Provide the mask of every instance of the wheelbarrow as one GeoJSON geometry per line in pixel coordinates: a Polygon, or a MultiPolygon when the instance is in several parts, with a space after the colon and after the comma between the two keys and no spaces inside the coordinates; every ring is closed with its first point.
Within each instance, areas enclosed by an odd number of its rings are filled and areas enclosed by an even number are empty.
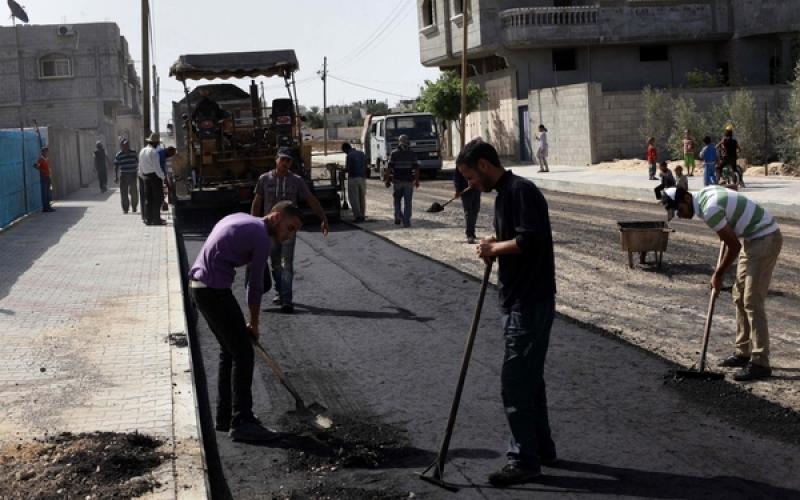
{"type": "Polygon", "coordinates": [[[645,263],[647,252],[654,252],[657,266],[660,269],[662,265],[663,255],[667,248],[669,233],[674,232],[665,221],[632,221],[630,222],[617,222],[619,227],[622,249],[628,253],[628,261],[630,269],[634,267],[633,258],[633,253],[639,253],[641,265],[645,263]]]}

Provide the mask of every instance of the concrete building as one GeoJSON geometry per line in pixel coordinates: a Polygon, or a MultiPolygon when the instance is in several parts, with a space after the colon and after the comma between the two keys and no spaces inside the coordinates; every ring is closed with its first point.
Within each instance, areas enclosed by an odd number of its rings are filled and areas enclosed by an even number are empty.
{"type": "Polygon", "coordinates": [[[29,127],[35,119],[39,125],[89,131],[106,144],[107,152],[116,151],[118,136],[128,137],[133,144],[142,144],[141,85],[129,53],[127,42],[114,22],[66,25],[21,25],[16,28],[0,26],[0,128],[18,127],[22,121],[29,127]]]}
{"type": "MultiPolygon", "coordinates": [[[[785,83],[791,77],[798,58],[798,33],[800,29],[800,0],[496,0],[490,1],[470,0],[470,15],[467,21],[470,77],[484,87],[490,98],[484,110],[469,117],[467,135],[482,135],[499,143],[505,154],[524,157],[530,153],[532,123],[539,124],[539,117],[531,116],[543,94],[552,97],[552,89],[567,87],[575,94],[575,85],[592,84],[592,91],[581,92],[571,105],[590,132],[598,125],[591,120],[589,94],[639,91],[645,86],[678,88],[692,85],[691,73],[715,76],[723,86],[767,86],[785,83]]],[[[460,63],[464,22],[461,0],[417,0],[421,64],[454,70],[460,63]]],[[[608,159],[590,151],[579,156],[586,162],[608,159]]],[[[551,143],[551,148],[558,157],[558,146],[551,143]]]]}

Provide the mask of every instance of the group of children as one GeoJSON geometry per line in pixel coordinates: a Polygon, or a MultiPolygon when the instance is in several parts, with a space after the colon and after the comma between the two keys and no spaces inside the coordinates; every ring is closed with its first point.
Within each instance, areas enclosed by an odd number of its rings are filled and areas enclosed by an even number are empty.
{"type": "MultiPolygon", "coordinates": [[[[684,164],[687,171],[685,176],[681,166],[676,166],[674,176],[667,166],[667,161],[658,162],[658,155],[655,145],[655,137],[649,137],[647,144],[647,158],[649,174],[649,180],[660,180],[661,182],[656,189],[657,198],[663,189],[677,186],[688,190],[688,177],[694,176],[695,164],[695,143],[690,130],[686,129],[683,141],[683,148],[684,164]],[[658,170],[660,179],[655,178],[658,170]]],[[[711,136],[704,136],[703,141],[703,146],[697,157],[703,164],[703,182],[704,186],[720,183],[720,172],[723,166],[728,163],[739,173],[741,183],[741,173],[736,164],[738,153],[738,144],[733,137],[733,127],[727,126],[725,132],[725,136],[720,144],[723,158],[718,157],[717,145],[712,144],[711,136]]]]}

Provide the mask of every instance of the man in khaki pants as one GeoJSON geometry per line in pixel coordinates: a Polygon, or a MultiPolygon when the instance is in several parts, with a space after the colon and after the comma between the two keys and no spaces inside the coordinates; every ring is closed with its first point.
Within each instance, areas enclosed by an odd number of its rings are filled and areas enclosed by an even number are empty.
{"type": "Polygon", "coordinates": [[[680,218],[690,219],[697,213],[725,244],[724,254],[711,279],[711,286],[718,292],[722,288],[723,276],[738,255],[736,279],[732,292],[737,311],[737,332],[734,354],[721,362],[720,366],[742,368],[732,377],[737,381],[747,381],[770,377],[771,373],[769,358],[769,336],[767,318],[764,306],[772,275],[782,244],[782,236],[778,225],[767,211],[744,195],[717,185],[713,185],[693,194],[681,188],[672,188],[665,190],[662,200],[671,217],[676,210],[680,218]],[[739,238],[743,238],[744,244],[740,243],[739,238]]]}

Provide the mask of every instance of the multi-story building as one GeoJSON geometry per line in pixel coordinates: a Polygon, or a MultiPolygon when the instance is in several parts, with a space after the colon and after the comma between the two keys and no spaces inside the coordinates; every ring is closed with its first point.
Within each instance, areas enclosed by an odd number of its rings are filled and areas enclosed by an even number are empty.
{"type": "MultiPolygon", "coordinates": [[[[470,77],[484,86],[489,96],[488,109],[500,110],[493,116],[471,116],[471,132],[491,135],[499,117],[506,127],[513,125],[520,133],[505,142],[504,147],[513,149],[528,140],[526,112],[532,96],[540,96],[542,89],[556,89],[578,84],[589,85],[606,93],[639,91],[646,86],[678,88],[692,83],[692,75],[710,75],[724,86],[765,86],[784,83],[791,78],[798,58],[797,34],[800,29],[800,0],[470,0],[467,30],[470,77]]],[[[460,63],[464,21],[461,0],[417,0],[421,64],[447,69],[456,68],[460,63]]]]}
{"type": "Polygon", "coordinates": [[[142,144],[141,86],[128,50],[128,45],[115,22],[66,25],[26,25],[0,28],[0,128],[19,127],[21,122],[30,127],[34,120],[41,126],[61,127],[93,132],[97,139],[105,143],[108,151],[115,151],[118,136],[128,137],[132,144],[142,144]]]}

